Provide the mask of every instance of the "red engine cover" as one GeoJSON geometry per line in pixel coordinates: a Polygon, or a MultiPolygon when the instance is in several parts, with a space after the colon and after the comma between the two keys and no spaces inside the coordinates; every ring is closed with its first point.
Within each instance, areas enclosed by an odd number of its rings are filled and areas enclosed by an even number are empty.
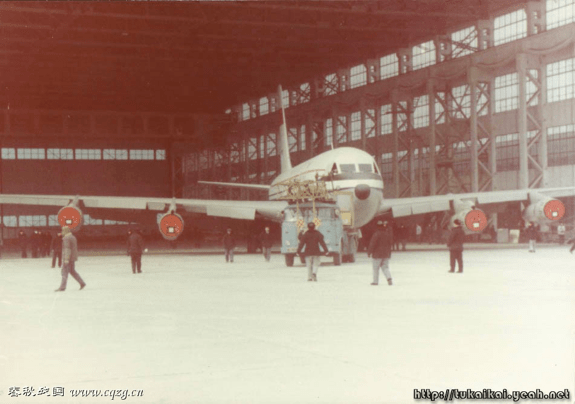
{"type": "Polygon", "coordinates": [[[544,213],[546,217],[550,220],[559,220],[564,217],[565,212],[565,208],[564,204],[560,201],[555,199],[546,203],[544,207],[544,213]]]}
{"type": "Polygon", "coordinates": [[[465,224],[468,230],[474,232],[480,232],[484,230],[487,225],[487,218],[485,214],[482,210],[477,209],[473,209],[466,214],[465,219],[465,224]]]}
{"type": "Polygon", "coordinates": [[[61,209],[57,215],[58,221],[61,227],[67,226],[74,232],[80,229],[82,225],[83,221],[83,215],[81,211],[77,208],[72,206],[66,206],[61,209]]]}
{"type": "Polygon", "coordinates": [[[161,217],[159,224],[159,228],[162,235],[165,239],[170,240],[175,240],[180,236],[183,231],[184,227],[184,222],[181,216],[176,213],[167,213],[161,217]]]}

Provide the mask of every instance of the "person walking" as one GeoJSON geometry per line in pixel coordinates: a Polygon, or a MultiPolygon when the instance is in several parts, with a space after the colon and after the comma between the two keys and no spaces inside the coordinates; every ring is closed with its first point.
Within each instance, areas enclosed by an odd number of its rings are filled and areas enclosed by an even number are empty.
{"type": "Polygon", "coordinates": [[[387,221],[377,221],[377,229],[370,241],[367,254],[368,258],[372,256],[373,278],[371,285],[379,285],[379,273],[380,267],[387,280],[388,285],[392,286],[393,282],[389,267],[389,263],[391,256],[393,240],[387,221]]]}
{"type": "Polygon", "coordinates": [[[51,267],[55,269],[56,259],[58,263],[58,267],[61,268],[62,266],[62,233],[57,233],[57,234],[52,240],[51,247],[50,245],[52,252],[52,263],[51,267]]]}
{"type": "Polygon", "coordinates": [[[448,272],[455,273],[455,265],[457,261],[458,267],[458,273],[463,273],[463,261],[462,257],[463,249],[463,244],[465,240],[465,234],[461,226],[461,221],[457,219],[454,222],[454,226],[451,230],[448,241],[447,245],[450,251],[450,269],[448,272]]]}
{"type": "Polygon", "coordinates": [[[235,237],[232,234],[232,229],[228,228],[226,233],[223,238],[223,243],[225,254],[225,256],[226,262],[230,262],[233,263],[234,259],[234,249],[236,245],[235,237]]]}
{"type": "Polygon", "coordinates": [[[70,274],[80,285],[80,291],[87,285],[75,270],[75,263],[78,258],[77,240],[67,225],[62,228],[62,253],[63,257],[62,278],[61,284],[59,288],[54,291],[58,292],[65,291],[67,284],[68,275],[70,274]]]}
{"type": "Polygon", "coordinates": [[[308,230],[302,235],[298,246],[297,253],[301,258],[302,251],[304,252],[306,265],[308,270],[308,281],[312,281],[317,282],[317,273],[321,260],[320,255],[327,255],[329,250],[324,240],[324,235],[317,230],[316,231],[314,222],[307,223],[308,230]],[[323,254],[320,250],[320,246],[323,250],[323,254]]]}
{"type": "Polygon", "coordinates": [[[271,258],[271,250],[273,242],[271,233],[270,232],[270,228],[266,225],[264,232],[262,232],[259,238],[261,243],[262,251],[263,254],[265,258],[266,262],[269,262],[271,258]]]}
{"type": "Polygon", "coordinates": [[[538,232],[534,224],[535,223],[530,223],[526,230],[526,235],[528,239],[529,243],[529,252],[531,252],[535,253],[536,241],[538,236],[538,232]]]}
{"type": "Polygon", "coordinates": [[[132,271],[134,274],[141,273],[141,259],[144,248],[144,243],[143,238],[139,230],[136,229],[132,231],[130,229],[127,244],[127,254],[131,257],[132,271]]]}

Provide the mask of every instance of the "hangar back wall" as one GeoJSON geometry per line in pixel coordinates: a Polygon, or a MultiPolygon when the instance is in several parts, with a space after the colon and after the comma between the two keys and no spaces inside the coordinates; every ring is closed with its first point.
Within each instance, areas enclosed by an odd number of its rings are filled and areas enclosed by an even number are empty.
{"type": "MultiPolygon", "coordinates": [[[[0,114],[0,192],[6,194],[86,195],[117,196],[171,197],[181,170],[173,170],[175,154],[186,144],[188,148],[198,133],[209,130],[210,116],[152,113],[130,113],[86,111],[7,110],[0,114]]],[[[53,216],[60,208],[7,205],[2,205],[2,217],[5,228],[4,237],[9,238],[17,227],[49,227],[51,222],[38,216],[53,216]]],[[[90,228],[92,234],[100,221],[95,221],[90,228]]]]}

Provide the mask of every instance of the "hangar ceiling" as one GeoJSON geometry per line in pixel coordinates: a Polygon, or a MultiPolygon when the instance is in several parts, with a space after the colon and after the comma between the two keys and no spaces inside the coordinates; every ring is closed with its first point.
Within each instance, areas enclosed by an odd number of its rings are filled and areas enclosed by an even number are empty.
{"type": "Polygon", "coordinates": [[[334,73],[338,67],[352,66],[372,57],[379,57],[398,49],[426,41],[453,28],[463,28],[504,9],[515,7],[524,2],[513,0],[390,0],[368,1],[295,1],[213,1],[191,2],[0,2],[0,108],[128,111],[197,112],[221,113],[230,106],[274,92],[278,84],[296,85],[317,76],[334,73]]]}

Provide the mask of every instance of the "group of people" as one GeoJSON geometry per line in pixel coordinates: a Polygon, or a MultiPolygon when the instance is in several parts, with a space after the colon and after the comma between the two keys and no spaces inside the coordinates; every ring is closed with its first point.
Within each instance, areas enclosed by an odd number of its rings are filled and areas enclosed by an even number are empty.
{"type": "MultiPolygon", "coordinates": [[[[372,257],[373,281],[371,285],[379,285],[379,271],[381,270],[386,278],[388,285],[394,285],[389,265],[392,251],[397,243],[392,230],[387,221],[381,220],[377,223],[377,228],[370,240],[367,253],[368,257],[372,257]]],[[[321,256],[328,255],[329,251],[322,234],[316,228],[314,223],[307,223],[307,231],[300,234],[298,247],[296,254],[305,258],[307,269],[307,279],[311,282],[317,282],[318,269],[321,262],[321,256]]],[[[461,226],[461,221],[455,220],[447,244],[450,251],[450,272],[455,272],[455,266],[458,265],[458,273],[463,273],[463,263],[462,256],[465,234],[461,226]]],[[[233,262],[236,243],[231,228],[228,228],[222,240],[226,262],[233,262]]],[[[265,260],[269,262],[271,256],[272,238],[269,227],[266,227],[263,233],[259,236],[265,260]]]]}
{"type": "Polygon", "coordinates": [[[28,250],[30,250],[31,258],[39,258],[49,256],[53,241],[53,237],[49,231],[33,230],[33,231],[29,238],[24,230],[20,230],[18,234],[19,243],[21,251],[22,258],[28,258],[28,250]]]}
{"type": "Polygon", "coordinates": [[[22,258],[28,258],[28,248],[29,246],[32,258],[40,258],[48,256],[52,254],[52,267],[53,269],[58,262],[58,267],[62,267],[62,234],[58,233],[53,237],[49,231],[34,230],[31,236],[29,238],[24,230],[19,230],[18,235],[22,258]]]}

